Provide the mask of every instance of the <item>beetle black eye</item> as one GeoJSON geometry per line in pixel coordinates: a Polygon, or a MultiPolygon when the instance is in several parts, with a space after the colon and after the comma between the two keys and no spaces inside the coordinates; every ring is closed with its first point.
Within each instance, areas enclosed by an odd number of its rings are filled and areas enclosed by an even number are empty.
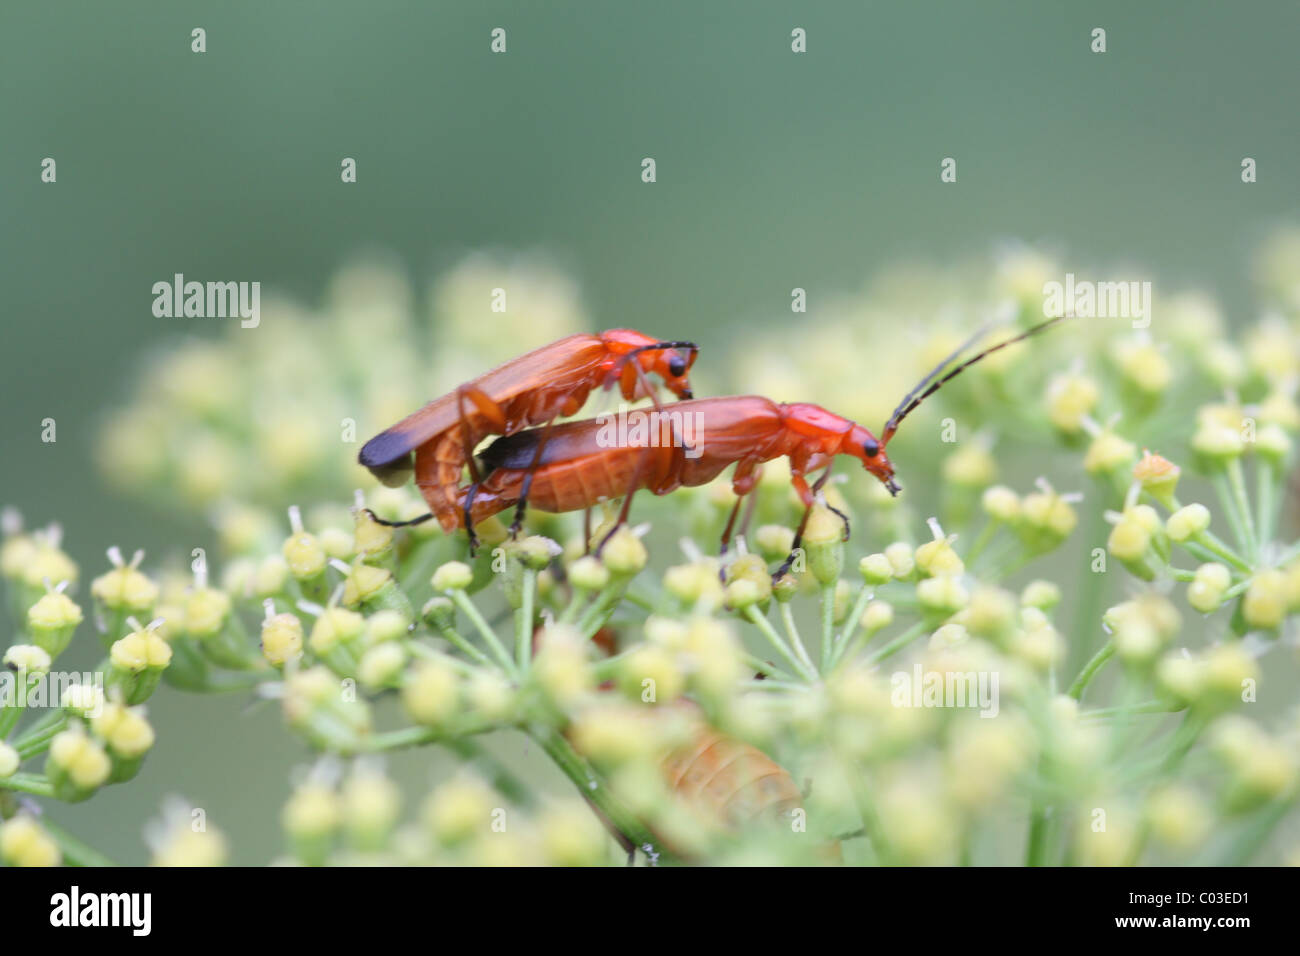
{"type": "Polygon", "coordinates": [[[871,458],[875,457],[879,452],[879,443],[874,439],[869,439],[864,444],[863,449],[866,457],[871,458]]]}
{"type": "Polygon", "coordinates": [[[669,361],[669,372],[674,377],[680,377],[686,372],[686,361],[679,355],[674,355],[669,361]]]}

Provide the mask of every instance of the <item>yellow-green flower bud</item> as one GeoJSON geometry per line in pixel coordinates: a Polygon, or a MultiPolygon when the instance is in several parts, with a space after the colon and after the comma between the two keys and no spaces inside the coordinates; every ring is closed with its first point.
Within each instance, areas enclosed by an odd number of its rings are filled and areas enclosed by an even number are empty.
{"type": "Polygon", "coordinates": [[[911,576],[915,567],[914,551],[910,545],[904,542],[895,542],[886,547],[884,553],[892,568],[894,577],[901,580],[911,576]]]}
{"type": "Polygon", "coordinates": [[[1171,382],[1173,373],[1170,363],[1157,345],[1147,342],[1133,344],[1128,344],[1120,350],[1118,357],[1121,374],[1128,383],[1147,395],[1156,395],[1166,390],[1171,382]]]}
{"type": "Polygon", "coordinates": [[[996,460],[984,443],[979,441],[970,441],[961,446],[944,460],[942,467],[942,475],[945,481],[955,485],[976,488],[988,486],[997,479],[997,464],[996,460]]]}
{"type": "Polygon", "coordinates": [[[565,867],[601,865],[605,860],[606,836],[599,822],[589,809],[581,804],[570,801],[547,809],[540,819],[542,845],[548,862],[552,865],[565,867]]]}
{"type": "Polygon", "coordinates": [[[318,865],[325,862],[342,817],[341,801],[332,789],[315,782],[308,782],[297,788],[283,808],[282,822],[298,859],[309,865],[318,865]]]}
{"type": "Polygon", "coordinates": [[[7,649],[3,657],[3,665],[10,670],[31,676],[38,676],[48,673],[52,663],[49,653],[36,645],[24,644],[16,644],[7,649]]]}
{"type": "Polygon", "coordinates": [[[1041,550],[1054,547],[1066,538],[1076,527],[1078,519],[1074,508],[1063,496],[1049,490],[1028,494],[1021,502],[1022,532],[1028,533],[1030,543],[1041,550]]]}
{"type": "Polygon", "coordinates": [[[178,826],[170,827],[153,848],[152,866],[223,866],[230,851],[224,834],[210,823],[204,830],[194,830],[187,813],[178,826]]]}
{"type": "MultiPolygon", "coordinates": [[[[1019,658],[1040,672],[1046,672],[1059,663],[1064,657],[1067,649],[1064,640],[1051,624],[1044,619],[1033,622],[1036,626],[1028,627],[1013,636],[1011,640],[1011,650],[1019,658]]],[[[1027,614],[1037,609],[1024,609],[1027,614]]]]}
{"type": "Polygon", "coordinates": [[[648,560],[648,553],[640,538],[626,525],[617,530],[605,545],[601,558],[606,568],[616,577],[630,577],[640,572],[645,566],[648,560]]]}
{"type": "Polygon", "coordinates": [[[364,687],[371,690],[398,686],[402,672],[407,661],[407,652],[400,643],[386,642],[371,647],[364,652],[358,666],[358,678],[364,687]]]}
{"type": "Polygon", "coordinates": [[[1145,810],[1146,821],[1154,837],[1165,845],[1180,850],[1190,850],[1202,845],[1214,821],[1212,815],[1202,799],[1191,788],[1178,784],[1168,784],[1157,789],[1148,798],[1145,810]]]}
{"type": "Polygon", "coordinates": [[[1053,582],[1041,579],[1037,579],[1025,587],[1021,593],[1020,600],[1021,606],[1037,608],[1045,612],[1050,612],[1058,605],[1062,597],[1060,588],[1053,582]]]}
{"type": "Polygon", "coordinates": [[[861,558],[859,565],[859,570],[868,586],[876,586],[884,584],[891,580],[893,575],[893,567],[888,557],[883,553],[874,553],[861,558]]]}
{"type": "Polygon", "coordinates": [[[932,633],[928,645],[930,650],[942,651],[957,647],[969,641],[970,637],[967,628],[959,624],[947,624],[940,627],[932,633]]]}
{"type": "Polygon", "coordinates": [[[540,650],[535,658],[532,674],[550,699],[562,709],[571,706],[589,690],[592,684],[593,673],[588,659],[588,647],[574,628],[558,624],[547,627],[542,635],[540,650]]]}
{"type": "Polygon", "coordinates": [[[1075,435],[1083,428],[1083,419],[1094,410],[1100,394],[1098,387],[1093,380],[1081,374],[1069,373],[1054,377],[1048,385],[1046,403],[1049,419],[1058,430],[1068,435],[1075,435]]]}
{"type": "Polygon", "coordinates": [[[1211,521],[1211,514],[1205,506],[1198,503],[1192,503],[1181,508],[1170,515],[1166,523],[1166,530],[1171,540],[1180,543],[1196,537],[1208,529],[1211,521]]]}
{"type": "MultiPolygon", "coordinates": [[[[394,530],[392,526],[379,523],[366,508],[355,511],[353,538],[356,552],[368,560],[374,560],[387,554],[393,548],[394,530]]],[[[317,541],[316,547],[325,554],[324,546],[317,541]]]]}
{"type": "Polygon", "coordinates": [[[1141,483],[1143,489],[1167,508],[1173,508],[1174,496],[1181,472],[1179,467],[1161,456],[1144,449],[1142,458],[1133,468],[1133,477],[1141,483]]]}
{"type": "Polygon", "coordinates": [[[1214,646],[1205,651],[1201,702],[1209,706],[1226,708],[1242,704],[1248,683],[1252,686],[1258,682],[1260,675],[1257,661],[1237,641],[1214,646]]]}
{"type": "Polygon", "coordinates": [[[61,854],[57,843],[39,824],[32,816],[26,813],[21,813],[0,825],[0,858],[10,865],[20,867],[47,867],[59,865],[61,854]]]}
{"type": "Polygon", "coordinates": [[[744,676],[746,667],[741,656],[741,646],[735,633],[725,621],[700,616],[691,620],[686,639],[685,650],[691,661],[691,684],[697,691],[707,697],[720,698],[734,692],[736,682],[744,676]]]}
{"type": "Polygon", "coordinates": [[[375,645],[404,639],[410,631],[411,621],[398,612],[391,610],[381,610],[366,619],[363,641],[365,646],[370,647],[375,645]]]}
{"type": "Polygon", "coordinates": [[[457,561],[452,561],[443,564],[435,571],[432,577],[432,587],[437,592],[443,592],[451,590],[466,590],[473,581],[473,571],[467,564],[457,561]]]}
{"type": "Polygon", "coordinates": [[[395,783],[376,770],[357,770],[350,775],[343,785],[341,796],[343,822],[352,845],[359,850],[376,851],[384,849],[390,833],[398,818],[401,804],[401,790],[395,783]]]}
{"type": "Polygon", "coordinates": [[[310,533],[303,531],[292,535],[286,539],[282,549],[282,553],[291,574],[299,581],[307,581],[314,580],[324,572],[329,556],[318,538],[310,533]]]}
{"type": "Polygon", "coordinates": [[[549,538],[538,535],[531,535],[516,542],[512,549],[514,556],[518,558],[525,568],[536,571],[540,571],[548,566],[552,558],[558,556],[562,550],[557,542],[549,538]]]}
{"type": "Polygon", "coordinates": [[[268,555],[257,565],[251,580],[253,594],[259,598],[265,598],[283,594],[289,578],[289,569],[286,561],[280,555],[268,555]]]}
{"type": "Polygon", "coordinates": [[[1231,584],[1231,574],[1227,566],[1217,563],[1207,563],[1199,566],[1194,579],[1188,586],[1187,595],[1189,603],[1196,610],[1204,614],[1211,613],[1219,608],[1223,601],[1224,593],[1231,584]]]}
{"type": "Polygon", "coordinates": [[[1192,449],[1203,458],[1208,466],[1240,457],[1244,450],[1244,442],[1240,428],[1207,422],[1200,423],[1194,434],[1191,443],[1192,449]]]}
{"type": "Polygon", "coordinates": [[[1111,554],[1126,564],[1141,560],[1152,543],[1152,535],[1148,524],[1138,516],[1130,513],[1136,509],[1128,509],[1113,527],[1108,538],[1107,547],[1111,554]]]}
{"type": "Polygon", "coordinates": [[[440,725],[456,714],[459,702],[459,677],[453,666],[440,660],[419,660],[408,674],[402,688],[402,701],[406,710],[417,723],[434,726],[440,725]]]}
{"type": "Polygon", "coordinates": [[[217,589],[204,587],[196,589],[187,599],[184,607],[185,631],[199,639],[216,636],[224,629],[231,610],[231,599],[223,592],[217,589]]]}
{"type": "Polygon", "coordinates": [[[761,604],[771,593],[770,583],[765,595],[763,588],[756,582],[747,578],[742,578],[727,584],[725,591],[725,600],[728,607],[739,611],[754,605],[761,604]]]}
{"type": "Polygon", "coordinates": [[[1085,454],[1083,466],[1087,473],[1097,475],[1119,471],[1128,467],[1136,455],[1136,446],[1107,428],[1094,436],[1085,454]]]}
{"type": "Polygon", "coordinates": [[[1020,516],[1021,506],[1020,497],[1011,489],[1002,485],[996,485],[987,489],[984,493],[981,500],[983,509],[994,520],[1006,522],[1013,522],[1020,516]]]}
{"type": "Polygon", "coordinates": [[[83,616],[81,608],[60,590],[51,590],[29,607],[27,614],[28,633],[35,644],[43,649],[54,659],[67,647],[77,626],[81,623],[83,616]]]}
{"type": "Polygon", "coordinates": [[[792,600],[801,590],[800,582],[795,575],[787,572],[771,583],[771,592],[778,602],[784,604],[792,600]]]}
{"type": "Polygon", "coordinates": [[[1286,573],[1276,569],[1265,569],[1256,573],[1245,594],[1242,605],[1242,613],[1246,622],[1251,628],[1271,630],[1277,628],[1286,617],[1289,604],[1289,590],[1286,573]]]}
{"type": "Polygon", "coordinates": [[[13,775],[18,769],[21,763],[21,757],[17,750],[5,742],[0,741],[0,779],[4,779],[13,775]]]}
{"type": "Polygon", "coordinates": [[[786,526],[773,524],[760,526],[755,534],[755,542],[759,553],[765,561],[772,562],[783,561],[793,549],[794,531],[786,526]]]}
{"type": "Polygon", "coordinates": [[[96,578],[91,584],[91,594],[110,610],[128,614],[144,616],[151,612],[159,597],[159,588],[151,579],[131,565],[123,565],[96,578]]]}
{"type": "Polygon", "coordinates": [[[76,801],[85,799],[108,780],[112,767],[110,759],[102,746],[88,736],[79,725],[55,736],[51,742],[47,764],[47,774],[54,785],[55,793],[61,800],[76,801]]]}
{"type": "Polygon", "coordinates": [[[1177,610],[1164,598],[1151,592],[1108,609],[1102,619],[1112,632],[1114,645],[1119,656],[1128,663],[1138,664],[1150,662],[1178,631],[1180,621],[1177,610]]]}
{"type": "Polygon", "coordinates": [[[843,525],[842,520],[827,508],[815,504],[805,526],[802,543],[807,559],[809,571],[822,586],[829,586],[838,580],[843,570],[844,560],[843,525]]]}
{"type": "Polygon", "coordinates": [[[280,613],[268,617],[262,622],[261,635],[261,648],[263,657],[274,666],[281,667],[291,660],[296,660],[301,657],[303,649],[303,628],[298,616],[288,613],[280,613]]]}
{"type": "Polygon", "coordinates": [[[618,678],[619,686],[627,696],[640,700],[644,703],[666,703],[676,699],[685,691],[685,677],[674,655],[661,646],[646,644],[636,648],[621,662],[618,678]]]}
{"type": "Polygon", "coordinates": [[[129,708],[113,701],[105,704],[101,713],[90,721],[92,732],[101,739],[115,755],[131,760],[142,757],[154,745],[156,738],[154,730],[140,708],[129,708]]]}
{"type": "Polygon", "coordinates": [[[436,789],[424,807],[423,818],[437,839],[446,846],[457,845],[473,835],[491,831],[494,810],[500,806],[500,800],[490,788],[477,778],[465,775],[446,782],[436,789]]]}
{"type": "Polygon", "coordinates": [[[355,555],[357,551],[356,541],[353,535],[344,529],[333,527],[322,529],[318,539],[320,547],[325,553],[328,559],[350,561],[355,555]]]}
{"type": "Polygon", "coordinates": [[[102,688],[94,684],[86,684],[78,682],[68,685],[64,690],[61,700],[65,710],[83,718],[91,718],[101,713],[106,704],[106,698],[102,688]]]}
{"type": "Polygon", "coordinates": [[[1282,464],[1290,457],[1293,445],[1292,439],[1280,426],[1272,424],[1261,427],[1256,435],[1255,448],[1259,455],[1268,461],[1276,465],[1282,464]]]}
{"type": "Polygon", "coordinates": [[[864,630],[869,635],[876,633],[892,623],[894,616],[893,607],[888,602],[877,600],[870,602],[863,611],[860,622],[864,630]]]}
{"type": "Polygon", "coordinates": [[[422,620],[430,627],[439,631],[454,626],[455,616],[455,605],[450,599],[443,597],[433,597],[424,606],[421,613],[422,620]]]}
{"type": "Polygon", "coordinates": [[[390,603],[387,599],[401,593],[397,589],[391,572],[384,568],[366,564],[358,559],[350,567],[350,571],[345,581],[341,602],[348,607],[355,607],[359,605],[378,608],[390,603]]]}
{"type": "Polygon", "coordinates": [[[149,697],[157,687],[163,671],[171,663],[173,649],[151,628],[141,628],[133,631],[111,645],[109,657],[111,666],[108,680],[111,685],[121,688],[127,703],[132,705],[141,703],[149,697]]]}
{"type": "Polygon", "coordinates": [[[998,642],[1007,636],[1017,619],[1017,608],[1015,599],[1010,593],[998,588],[984,586],[976,589],[968,606],[965,617],[966,626],[971,633],[998,642]]]}
{"type": "Polygon", "coordinates": [[[610,572],[600,560],[591,555],[585,555],[570,563],[567,567],[569,581],[575,588],[588,591],[600,591],[608,585],[610,578],[610,572]]]}
{"type": "Polygon", "coordinates": [[[1259,420],[1264,427],[1277,426],[1286,431],[1295,431],[1300,428],[1300,407],[1291,393],[1281,390],[1274,390],[1259,403],[1259,420]]]}
{"type": "Polygon", "coordinates": [[[310,634],[309,645],[314,654],[325,655],[339,645],[351,645],[358,643],[365,630],[365,618],[357,612],[337,607],[331,607],[326,609],[317,619],[310,634]]]}
{"type": "Polygon", "coordinates": [[[924,579],[917,584],[916,591],[918,601],[923,611],[933,615],[947,616],[966,607],[969,601],[969,594],[956,577],[947,575],[938,577],[924,579]]]}
{"type": "Polygon", "coordinates": [[[511,685],[501,676],[491,672],[479,670],[470,680],[466,692],[468,700],[473,711],[480,716],[492,721],[505,722],[511,719],[515,706],[515,692],[511,685]]]}
{"type": "Polygon", "coordinates": [[[915,566],[926,576],[959,575],[965,571],[964,563],[952,546],[953,536],[941,537],[918,546],[915,552],[915,566]]]}
{"type": "Polygon", "coordinates": [[[836,583],[833,597],[832,622],[836,625],[842,624],[847,617],[851,606],[852,590],[847,581],[842,580],[836,583]]]}
{"type": "Polygon", "coordinates": [[[684,605],[692,606],[703,600],[722,601],[722,587],[719,581],[717,568],[705,562],[674,566],[666,570],[663,581],[665,590],[684,605]]]}
{"type": "Polygon", "coordinates": [[[1196,701],[1202,693],[1205,681],[1205,668],[1203,660],[1173,652],[1162,657],[1156,668],[1156,677],[1161,688],[1177,702],[1186,705],[1196,701]]]}

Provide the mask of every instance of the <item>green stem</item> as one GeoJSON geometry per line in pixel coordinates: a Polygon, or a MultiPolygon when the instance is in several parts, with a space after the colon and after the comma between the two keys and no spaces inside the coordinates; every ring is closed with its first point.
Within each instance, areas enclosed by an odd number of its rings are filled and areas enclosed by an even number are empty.
{"type": "Polygon", "coordinates": [[[757,627],[796,673],[800,674],[806,679],[815,681],[815,674],[798,659],[755,605],[749,605],[743,612],[746,618],[757,627]]]}
{"type": "Polygon", "coordinates": [[[867,667],[873,666],[901,650],[926,631],[925,621],[917,621],[899,635],[880,648],[867,659],[867,667]]]}
{"type": "Polygon", "coordinates": [[[1003,523],[999,519],[990,518],[985,524],[967,552],[964,561],[969,566],[973,566],[975,561],[994,536],[1003,523]]]}
{"type": "Polygon", "coordinates": [[[588,607],[579,620],[577,628],[585,639],[590,639],[611,617],[626,589],[626,579],[611,578],[610,582],[601,592],[597,599],[588,607]]]}
{"type": "Polygon", "coordinates": [[[1203,532],[1194,539],[1182,542],[1182,547],[1203,561],[1224,561],[1241,571],[1248,574],[1253,573],[1253,568],[1224,542],[1208,530],[1203,532]]]}
{"type": "Polygon", "coordinates": [[[870,587],[864,587],[860,591],[848,618],[834,643],[828,668],[834,668],[842,659],[844,652],[852,641],[860,624],[860,620],[868,604],[874,595],[874,590],[870,587]]]}
{"type": "Polygon", "coordinates": [[[521,675],[526,674],[530,666],[533,628],[533,611],[536,594],[537,571],[525,567],[523,571],[521,605],[516,611],[516,665],[521,675]]]}
{"type": "Polygon", "coordinates": [[[817,671],[807,651],[794,618],[791,603],[780,603],[780,615],[790,643],[799,659],[806,667],[808,671],[815,675],[817,671]]]}
{"type": "Polygon", "coordinates": [[[1272,462],[1257,458],[1255,467],[1256,475],[1256,493],[1257,517],[1256,526],[1261,546],[1272,539],[1276,529],[1275,501],[1276,493],[1281,477],[1279,470],[1272,462]]]}
{"type": "Polygon", "coordinates": [[[605,783],[599,779],[587,761],[576,752],[559,732],[555,731],[529,732],[584,797],[604,819],[655,862],[669,862],[671,857],[647,827],[616,797],[605,783]]]}
{"type": "Polygon", "coordinates": [[[498,638],[464,590],[456,588],[447,592],[457,606],[471,621],[489,649],[507,675],[515,676],[515,667],[498,638]]]}
{"type": "Polygon", "coordinates": [[[1080,700],[1086,688],[1097,673],[1114,654],[1115,650],[1113,642],[1108,640],[1085,665],[1067,691],[1068,695],[1076,700],[1080,700]]]}
{"type": "Polygon", "coordinates": [[[62,853],[64,862],[68,865],[86,867],[117,867],[117,863],[101,852],[92,848],[47,818],[42,818],[41,825],[57,842],[62,853]]]}
{"type": "Polygon", "coordinates": [[[559,618],[557,623],[566,624],[573,624],[591,593],[590,589],[581,588],[574,586],[572,588],[569,601],[559,618]]]}
{"type": "Polygon", "coordinates": [[[821,613],[821,635],[819,651],[820,668],[818,673],[825,673],[829,668],[834,637],[834,612],[836,585],[824,585],[821,591],[820,609],[821,613]]]}
{"type": "Polygon", "coordinates": [[[1243,470],[1240,458],[1231,458],[1227,466],[1228,484],[1246,532],[1247,538],[1242,544],[1242,549],[1259,560],[1259,543],[1246,491],[1243,470]]]}
{"type": "Polygon", "coordinates": [[[1220,860],[1216,861],[1216,866],[1241,866],[1249,863],[1277,826],[1287,815],[1294,806],[1300,791],[1296,791],[1278,800],[1261,811],[1258,816],[1242,833],[1240,837],[1223,852],[1220,860]]]}
{"type": "Polygon", "coordinates": [[[4,778],[0,778],[0,788],[39,796],[52,797],[54,793],[54,786],[45,775],[19,772],[4,778]]]}

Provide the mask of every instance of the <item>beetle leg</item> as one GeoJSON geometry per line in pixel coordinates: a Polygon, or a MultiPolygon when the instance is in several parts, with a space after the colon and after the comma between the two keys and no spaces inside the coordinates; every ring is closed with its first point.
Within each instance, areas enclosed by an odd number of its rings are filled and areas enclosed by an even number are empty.
{"type": "Polygon", "coordinates": [[[541,462],[544,449],[558,416],[553,416],[546,424],[539,439],[531,462],[522,480],[519,500],[517,504],[515,516],[509,529],[510,538],[514,540],[523,524],[526,512],[528,497],[535,471],[541,462]]]}
{"type": "Polygon", "coordinates": [[[467,404],[486,419],[491,428],[502,434],[506,433],[508,423],[504,411],[501,406],[477,386],[467,384],[457,387],[457,410],[459,415],[464,455],[469,468],[472,481],[478,482],[480,477],[473,453],[474,449],[473,432],[466,411],[467,404]]]}
{"type": "Polygon", "coordinates": [[[469,543],[469,553],[472,558],[475,554],[479,540],[473,528],[472,511],[474,501],[481,484],[481,480],[475,480],[468,489],[463,507],[463,522],[466,530],[469,543]]]}
{"type": "MultiPolygon", "coordinates": [[[[801,499],[805,504],[805,510],[796,531],[790,554],[772,576],[774,581],[788,572],[801,548],[802,537],[817,495],[829,479],[832,469],[827,465],[825,470],[810,489],[802,473],[797,473],[792,476],[792,481],[801,499]]],[[[848,519],[843,513],[835,510],[845,522],[846,536],[848,519]]]]}

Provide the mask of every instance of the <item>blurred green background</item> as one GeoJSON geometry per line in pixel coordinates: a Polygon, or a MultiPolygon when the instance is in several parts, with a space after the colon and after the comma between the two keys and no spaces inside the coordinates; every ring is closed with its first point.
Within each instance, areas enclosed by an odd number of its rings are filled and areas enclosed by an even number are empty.
{"type": "MultiPolygon", "coordinates": [[[[1248,311],[1249,254],[1276,223],[1295,218],[1300,145],[1294,105],[1300,8],[1292,3],[906,3],[298,3],[12,3],[0,10],[0,284],[5,292],[0,501],[19,506],[31,525],[60,520],[87,578],[102,566],[104,546],[156,548],[181,539],[210,544],[205,527],[110,494],[93,468],[93,441],[104,410],[125,401],[141,356],[178,334],[217,335],[223,321],[155,319],[150,285],[179,271],[197,279],[255,279],[314,304],[331,273],[352,254],[373,248],[398,255],[419,288],[468,249],[543,250],[574,276],[596,321],[696,339],[715,356],[756,326],[784,323],[797,350],[800,320],[789,313],[790,288],[806,287],[811,311],[893,261],[981,256],[1004,238],[1051,243],[1082,267],[1137,268],[1176,288],[1193,283],[1218,293],[1233,320],[1248,311]],[[1242,156],[1257,158],[1260,182],[1247,188],[1238,179],[1242,156]],[[958,184],[940,185],[939,160],[958,158],[958,184]],[[341,157],[358,159],[358,184],[339,183],[341,157]],[[508,53],[489,53],[489,29],[508,29],[508,53]],[[1105,27],[1109,52],[1091,54],[1088,32],[1105,27]],[[790,53],[790,30],[807,29],[808,53],[790,53]],[[40,183],[40,161],[57,159],[58,184],[40,183]],[[207,53],[190,53],[190,29],[207,29],[207,53]],[[658,183],[639,181],[643,156],[657,159],[658,183]],[[43,418],[58,420],[58,443],[39,441],[43,418]]],[[[283,768],[305,752],[278,728],[274,707],[161,693],[150,706],[161,738],[139,780],[55,817],[95,820],[93,843],[125,861],[145,859],[139,830],[166,792],[181,791],[234,834],[236,862],[263,862],[279,844],[278,811],[289,786],[283,768]]],[[[409,773],[427,775],[427,755],[409,773]]]]}

